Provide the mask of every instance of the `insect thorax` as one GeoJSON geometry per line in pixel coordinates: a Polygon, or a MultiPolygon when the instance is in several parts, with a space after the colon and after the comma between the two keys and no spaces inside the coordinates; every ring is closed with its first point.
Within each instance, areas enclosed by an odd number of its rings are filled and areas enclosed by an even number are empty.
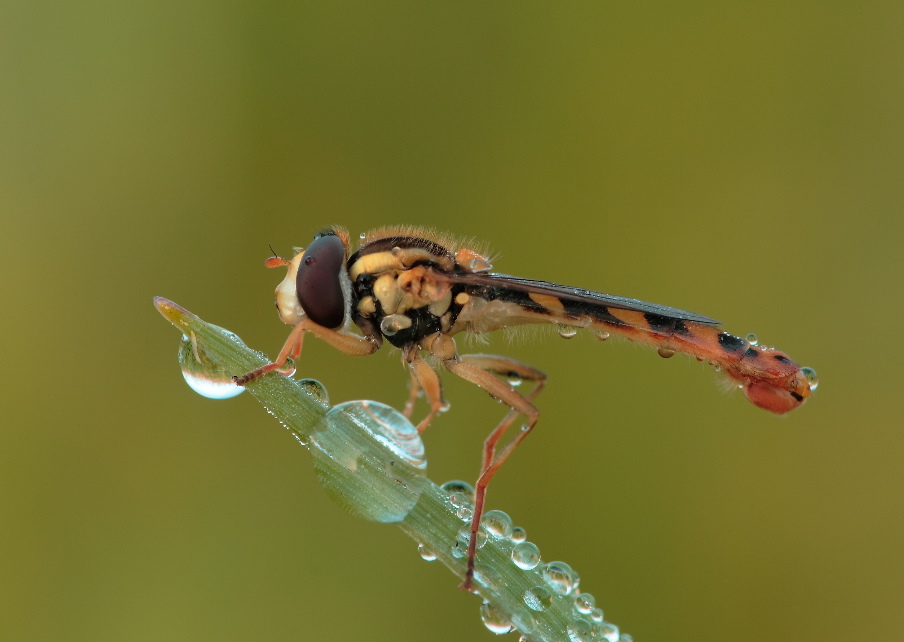
{"type": "Polygon", "coordinates": [[[401,347],[411,345],[432,334],[449,331],[462,307],[453,300],[461,287],[452,284],[442,266],[434,259],[443,260],[419,248],[395,249],[354,255],[349,262],[348,270],[352,283],[352,318],[365,334],[379,332],[394,346],[401,347]]]}

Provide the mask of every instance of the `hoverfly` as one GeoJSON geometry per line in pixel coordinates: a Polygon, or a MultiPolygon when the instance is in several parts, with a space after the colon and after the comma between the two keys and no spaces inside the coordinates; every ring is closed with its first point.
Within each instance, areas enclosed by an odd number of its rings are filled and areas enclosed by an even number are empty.
{"type": "Polygon", "coordinates": [[[403,413],[409,418],[421,390],[430,408],[416,428],[421,433],[446,406],[437,372],[423,356],[432,356],[444,369],[480,387],[511,409],[485,440],[481,472],[476,484],[464,589],[470,589],[474,574],[477,537],[488,485],[495,473],[536,424],[539,414],[533,402],[547,379],[543,372],[508,357],[483,354],[459,354],[453,335],[463,332],[479,334],[522,324],[551,324],[594,331],[601,338],[613,335],[657,347],[662,357],[682,352],[715,365],[757,406],[781,415],[802,405],[816,386],[816,372],[795,363],[783,352],[719,331],[716,320],[683,310],[567,286],[491,272],[490,261],[479,252],[461,247],[422,228],[386,227],[363,234],[358,248],[351,253],[347,230],[335,226],[316,235],[312,243],[289,260],[274,255],[265,262],[268,267],[286,266],[289,272],[275,291],[280,320],[295,327],[274,362],[235,379],[242,386],[300,356],[305,333],[313,334],[348,355],[374,354],[385,340],[399,349],[411,377],[411,392],[403,413]],[[501,437],[520,415],[527,421],[508,443],[496,450],[501,437]],[[524,380],[535,384],[526,395],[517,391],[507,380],[524,380]],[[353,322],[362,334],[350,331],[353,322]]]}

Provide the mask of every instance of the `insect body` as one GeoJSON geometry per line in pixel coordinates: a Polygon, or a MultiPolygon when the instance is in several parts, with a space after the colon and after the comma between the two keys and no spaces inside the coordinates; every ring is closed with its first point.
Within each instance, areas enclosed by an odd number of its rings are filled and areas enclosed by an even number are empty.
{"type": "Polygon", "coordinates": [[[431,408],[416,428],[421,433],[446,406],[437,372],[422,354],[432,355],[445,369],[477,385],[512,409],[485,440],[481,473],[475,485],[475,503],[464,588],[469,589],[474,575],[477,536],[487,485],[500,466],[536,424],[539,414],[532,401],[545,383],[545,374],[526,364],[500,355],[459,355],[453,336],[461,332],[484,333],[515,325],[551,323],[594,331],[602,338],[611,334],[657,347],[662,357],[682,352],[716,365],[755,405],[780,415],[803,404],[816,386],[816,372],[796,364],[783,352],[722,332],[714,319],[682,310],[611,295],[491,272],[490,262],[477,251],[459,248],[419,228],[382,228],[363,235],[361,245],[350,254],[348,233],[337,226],[317,235],[309,247],[290,260],[272,256],[266,263],[268,267],[287,266],[288,274],[275,291],[280,318],[294,327],[275,362],[235,379],[243,385],[283,365],[288,358],[298,359],[305,333],[311,333],[349,355],[371,355],[386,341],[400,349],[413,383],[404,415],[410,417],[420,389],[431,408]],[[520,415],[527,419],[518,434],[497,450],[501,437],[520,415]],[[501,378],[512,378],[535,383],[529,393],[521,394],[501,378]],[[350,331],[353,322],[362,334],[350,331]]]}

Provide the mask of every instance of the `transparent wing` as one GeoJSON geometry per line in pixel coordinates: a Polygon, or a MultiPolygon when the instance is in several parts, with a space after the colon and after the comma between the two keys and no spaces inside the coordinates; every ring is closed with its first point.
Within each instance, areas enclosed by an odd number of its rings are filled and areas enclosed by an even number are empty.
{"type": "Polygon", "coordinates": [[[562,301],[600,309],[609,308],[631,310],[706,325],[719,325],[719,321],[699,314],[671,307],[646,302],[635,299],[606,294],[580,288],[496,273],[467,273],[450,275],[452,282],[488,288],[503,292],[522,293],[556,297],[562,301]]]}

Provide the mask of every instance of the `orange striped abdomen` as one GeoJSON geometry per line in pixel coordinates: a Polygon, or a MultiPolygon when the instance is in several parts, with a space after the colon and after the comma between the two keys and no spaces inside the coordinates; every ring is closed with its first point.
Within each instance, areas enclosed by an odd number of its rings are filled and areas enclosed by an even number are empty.
{"type": "Polygon", "coordinates": [[[625,325],[596,322],[628,339],[656,346],[668,356],[669,351],[681,352],[706,361],[717,367],[742,388],[746,397],[757,406],[777,414],[783,414],[802,405],[816,386],[816,374],[812,369],[802,368],[782,351],[758,346],[745,339],[721,331],[716,327],[634,311],[609,309],[608,314],[615,317],[625,325]]]}

